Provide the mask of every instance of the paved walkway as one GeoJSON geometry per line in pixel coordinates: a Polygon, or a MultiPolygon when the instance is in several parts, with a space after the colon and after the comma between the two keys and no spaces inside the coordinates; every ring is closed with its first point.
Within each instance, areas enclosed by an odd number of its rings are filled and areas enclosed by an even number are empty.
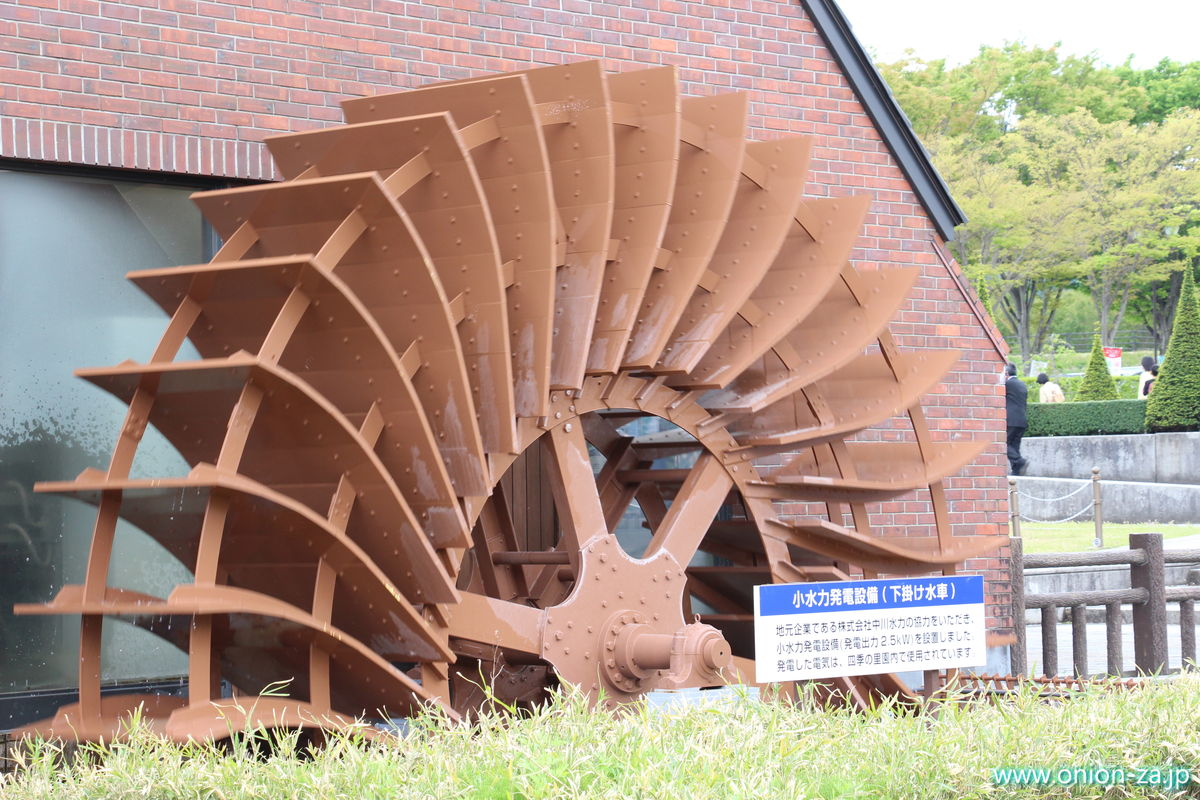
{"type": "MultiPolygon", "coordinates": [[[[1102,674],[1107,672],[1107,657],[1106,628],[1104,624],[1087,624],[1088,671],[1092,674],[1102,674]]],[[[1073,675],[1072,631],[1069,623],[1056,625],[1058,652],[1057,675],[1073,675]]],[[[1026,626],[1027,661],[1030,670],[1039,675],[1043,674],[1042,647],[1042,633],[1040,624],[1030,624],[1026,626]]],[[[1179,624],[1168,624],[1167,636],[1169,665],[1173,668],[1178,668],[1181,662],[1180,653],[1181,645],[1179,624]]],[[[1131,672],[1134,668],[1134,649],[1132,624],[1126,623],[1122,629],[1122,659],[1124,669],[1131,672]]]]}

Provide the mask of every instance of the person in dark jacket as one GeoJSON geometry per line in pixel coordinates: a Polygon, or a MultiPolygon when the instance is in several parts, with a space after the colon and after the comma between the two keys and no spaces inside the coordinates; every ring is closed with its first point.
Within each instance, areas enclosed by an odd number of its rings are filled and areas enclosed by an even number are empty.
{"type": "Polygon", "coordinates": [[[1008,363],[1005,368],[1005,387],[1007,438],[1007,454],[1011,474],[1024,475],[1029,462],[1020,453],[1021,441],[1027,427],[1027,400],[1028,388],[1016,375],[1017,371],[1014,364],[1008,363]]]}

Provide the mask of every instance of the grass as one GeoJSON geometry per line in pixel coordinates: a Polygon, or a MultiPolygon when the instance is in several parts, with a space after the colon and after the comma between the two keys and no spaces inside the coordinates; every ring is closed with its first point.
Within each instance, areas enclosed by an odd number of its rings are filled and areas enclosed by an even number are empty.
{"type": "MultiPolygon", "coordinates": [[[[1092,550],[1095,533],[1094,524],[1089,521],[1050,524],[1022,521],[1020,526],[1025,553],[1074,552],[1092,550]]],[[[1128,548],[1129,534],[1143,532],[1161,532],[1165,540],[1180,537],[1200,534],[1200,525],[1145,523],[1133,523],[1125,524],[1107,523],[1103,525],[1104,548],[1128,548]]]]}
{"type": "MultiPolygon", "coordinates": [[[[1047,367],[1047,371],[1058,375],[1084,372],[1090,355],[1090,342],[1088,349],[1081,352],[1065,352],[1052,355],[1047,354],[1033,355],[1033,360],[1044,361],[1054,366],[1047,367]]],[[[1139,366],[1142,356],[1153,356],[1153,352],[1149,350],[1125,350],[1122,355],[1122,366],[1139,366]]]]}
{"type": "Polygon", "coordinates": [[[1182,795],[1162,788],[1123,786],[1106,795],[1097,785],[1067,789],[1042,786],[996,787],[990,769],[1005,766],[1114,766],[1194,765],[1200,763],[1200,678],[1185,677],[1132,692],[1089,690],[1066,702],[1050,701],[1029,688],[1002,702],[975,701],[941,706],[938,713],[920,713],[887,704],[867,713],[823,709],[809,699],[793,706],[748,700],[667,711],[647,709],[620,716],[591,712],[580,698],[560,698],[520,720],[488,715],[473,726],[451,724],[432,715],[417,721],[410,736],[396,743],[372,744],[357,736],[337,737],[324,749],[301,756],[249,756],[242,747],[223,754],[214,747],[170,745],[139,729],[126,743],[95,750],[94,765],[62,765],[51,747],[41,746],[24,770],[0,783],[0,799],[9,800],[100,798],[220,798],[687,798],[895,798],[1170,797],[1182,795]]]}

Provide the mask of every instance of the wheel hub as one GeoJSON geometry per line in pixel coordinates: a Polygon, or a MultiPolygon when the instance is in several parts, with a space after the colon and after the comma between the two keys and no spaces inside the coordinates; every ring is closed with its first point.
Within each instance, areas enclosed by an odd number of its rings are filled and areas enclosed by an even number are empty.
{"type": "Polygon", "coordinates": [[[686,585],[684,569],[670,553],[661,551],[648,559],[632,559],[610,533],[594,536],[582,547],[578,579],[566,601],[547,610],[541,656],[553,665],[561,680],[580,686],[594,696],[602,690],[610,706],[624,702],[652,689],[721,684],[721,670],[731,662],[731,649],[718,630],[709,625],[683,622],[682,603],[686,585]]]}

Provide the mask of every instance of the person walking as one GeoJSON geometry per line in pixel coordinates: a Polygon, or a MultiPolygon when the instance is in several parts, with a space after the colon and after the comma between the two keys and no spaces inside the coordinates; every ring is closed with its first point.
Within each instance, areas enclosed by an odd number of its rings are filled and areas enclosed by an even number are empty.
{"type": "Polygon", "coordinates": [[[1010,474],[1024,475],[1028,466],[1028,461],[1020,453],[1021,441],[1027,427],[1027,403],[1028,387],[1017,376],[1015,364],[1009,363],[1005,367],[1005,384],[1007,443],[1007,455],[1010,467],[1010,474]]]}
{"type": "Polygon", "coordinates": [[[1159,372],[1159,368],[1156,364],[1151,367],[1151,377],[1144,382],[1141,391],[1141,396],[1146,397],[1151,393],[1155,384],[1159,372]]]}
{"type": "Polygon", "coordinates": [[[1037,377],[1036,382],[1040,385],[1039,392],[1039,402],[1044,403],[1059,403],[1065,401],[1065,396],[1060,386],[1055,382],[1049,379],[1047,373],[1040,373],[1037,377]]]}
{"type": "Polygon", "coordinates": [[[1146,384],[1156,378],[1157,372],[1155,359],[1149,356],[1145,356],[1141,359],[1142,371],[1139,376],[1139,382],[1137,396],[1142,397],[1147,395],[1146,384]]]}

